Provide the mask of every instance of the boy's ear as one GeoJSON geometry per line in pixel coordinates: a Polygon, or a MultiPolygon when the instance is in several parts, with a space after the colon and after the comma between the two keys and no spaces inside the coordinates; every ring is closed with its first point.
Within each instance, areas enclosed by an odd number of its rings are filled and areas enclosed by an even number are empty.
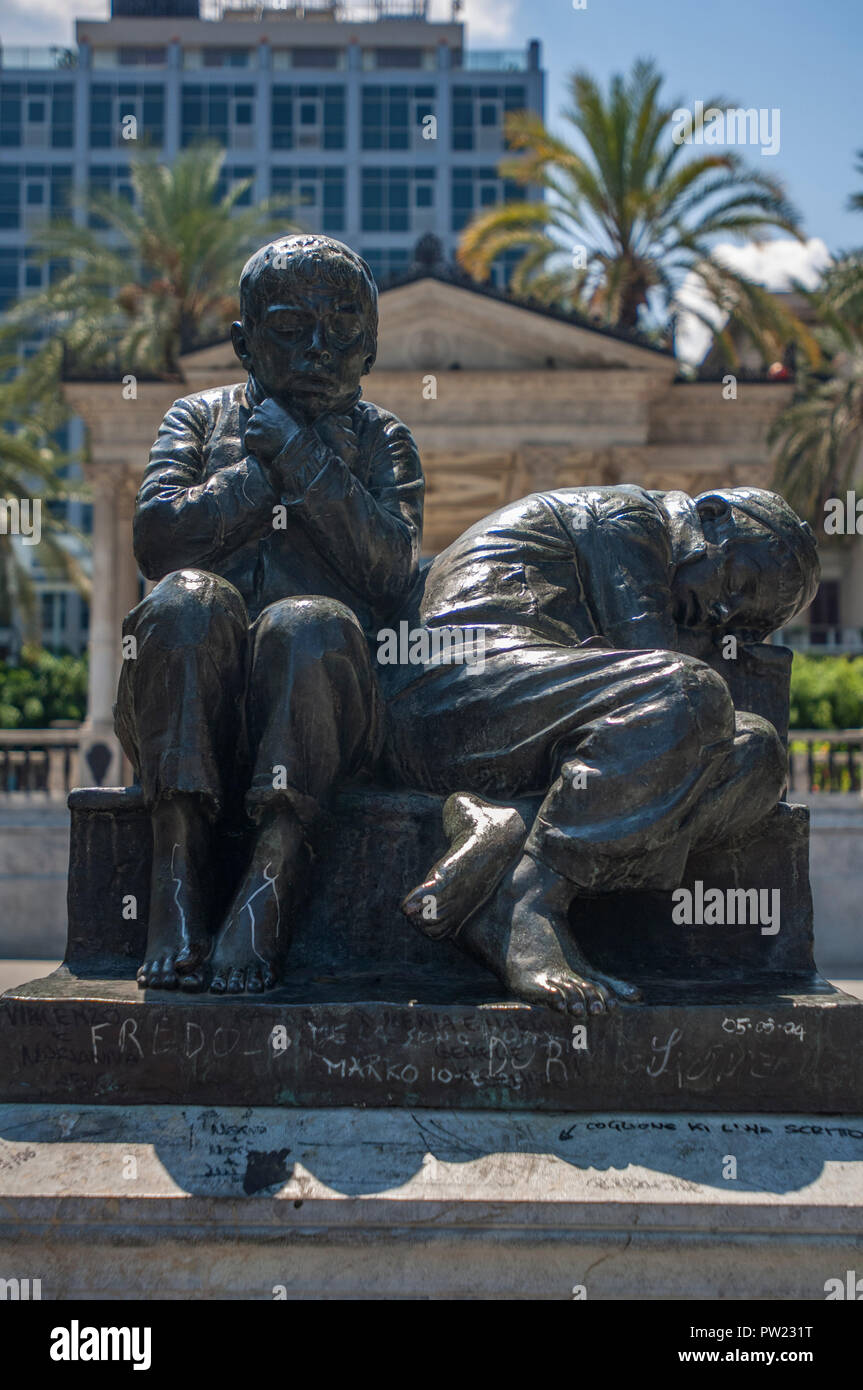
{"type": "Polygon", "coordinates": [[[712,520],[723,520],[731,514],[731,505],[727,498],[715,493],[707,493],[697,497],[695,505],[700,518],[712,520]]]}
{"type": "Polygon", "coordinates": [[[231,324],[231,337],[234,350],[236,355],[244,367],[248,370],[251,366],[251,358],[245,333],[242,323],[238,321],[231,324]]]}

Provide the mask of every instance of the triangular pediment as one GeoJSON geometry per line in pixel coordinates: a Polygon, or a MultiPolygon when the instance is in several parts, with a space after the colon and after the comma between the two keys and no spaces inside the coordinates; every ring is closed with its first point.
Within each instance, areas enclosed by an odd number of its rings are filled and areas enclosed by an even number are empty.
{"type": "Polygon", "coordinates": [[[384,291],[380,296],[380,327],[377,365],[378,369],[446,370],[456,365],[465,370],[541,369],[552,365],[562,368],[626,368],[675,373],[675,364],[672,355],[621,339],[601,329],[578,324],[537,307],[523,305],[467,284],[455,284],[430,276],[384,291]]]}
{"type": "MultiPolygon", "coordinates": [[[[673,376],[677,366],[671,354],[619,338],[604,330],[579,324],[532,306],[522,305],[495,294],[428,276],[382,291],[379,298],[380,327],[376,367],[382,371],[499,370],[537,370],[553,366],[563,369],[628,369],[654,371],[673,376]]],[[[191,389],[203,389],[206,384],[239,380],[243,375],[229,339],[184,355],[182,371],[191,389]]]]}

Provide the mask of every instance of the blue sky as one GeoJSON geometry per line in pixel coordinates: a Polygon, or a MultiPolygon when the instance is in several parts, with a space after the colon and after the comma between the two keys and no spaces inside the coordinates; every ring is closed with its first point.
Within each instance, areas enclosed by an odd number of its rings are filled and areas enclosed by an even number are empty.
{"type": "Polygon", "coordinates": [[[807,235],[822,238],[832,252],[863,244],[863,215],[844,211],[848,193],[863,182],[853,169],[855,151],[863,146],[863,0],[660,0],[587,0],[587,10],[574,11],[570,0],[523,0],[511,4],[482,0],[475,6],[468,0],[467,15],[476,10],[482,45],[490,42],[494,20],[506,14],[509,37],[519,45],[534,36],[542,40],[544,65],[548,71],[547,114],[551,124],[565,102],[567,73],[583,66],[605,82],[612,72],[628,70],[636,56],[654,56],[668,79],[669,96],[682,96],[684,105],[719,94],[745,107],[780,108],[781,148],[775,157],[752,152],[753,160],[784,180],[792,200],[802,213],[807,235]]]}

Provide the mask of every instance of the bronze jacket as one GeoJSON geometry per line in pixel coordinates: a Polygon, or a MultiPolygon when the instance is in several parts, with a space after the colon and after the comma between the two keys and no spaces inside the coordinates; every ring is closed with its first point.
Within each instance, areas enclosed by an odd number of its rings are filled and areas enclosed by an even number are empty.
{"type": "Polygon", "coordinates": [[[326,414],[302,429],[284,452],[293,490],[280,497],[261,463],[244,449],[242,437],[251,411],[246,386],[241,383],[178,399],[164,418],[138,494],[134,523],[134,551],[142,572],[152,580],[182,568],[199,568],[225,577],[241,592],[253,621],[272,601],[312,593],[339,599],[354,611],[367,634],[373,635],[405,598],[416,578],[420,550],[424,483],[417,449],[408,428],[389,412],[360,399],[342,414],[326,414]]]}
{"type": "Polygon", "coordinates": [[[475,524],[436,558],[413,593],[413,606],[425,624],[477,625],[515,638],[573,646],[605,638],[607,645],[624,649],[676,649],[679,635],[672,611],[671,582],[678,564],[705,548],[694,502],[682,492],[649,492],[635,485],[566,488],[535,493],[511,503],[475,524]]]}

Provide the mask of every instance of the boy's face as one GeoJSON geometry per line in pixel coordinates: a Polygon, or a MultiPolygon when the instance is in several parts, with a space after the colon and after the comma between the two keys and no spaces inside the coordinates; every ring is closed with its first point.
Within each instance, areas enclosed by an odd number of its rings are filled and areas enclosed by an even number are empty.
{"type": "Polygon", "coordinates": [[[721,508],[714,503],[704,506],[697,504],[705,540],[705,550],[694,559],[680,565],[672,584],[675,606],[674,617],[679,626],[689,628],[709,628],[766,635],[781,625],[776,582],[781,550],[777,550],[769,532],[752,518],[730,505],[721,508]]]}
{"type": "Polygon", "coordinates": [[[286,273],[257,288],[250,313],[243,325],[234,325],[234,346],[244,366],[251,371],[266,393],[288,409],[297,404],[310,416],[334,407],[339,400],[358,389],[368,353],[365,338],[365,322],[360,304],[351,292],[297,283],[286,273]]]}

